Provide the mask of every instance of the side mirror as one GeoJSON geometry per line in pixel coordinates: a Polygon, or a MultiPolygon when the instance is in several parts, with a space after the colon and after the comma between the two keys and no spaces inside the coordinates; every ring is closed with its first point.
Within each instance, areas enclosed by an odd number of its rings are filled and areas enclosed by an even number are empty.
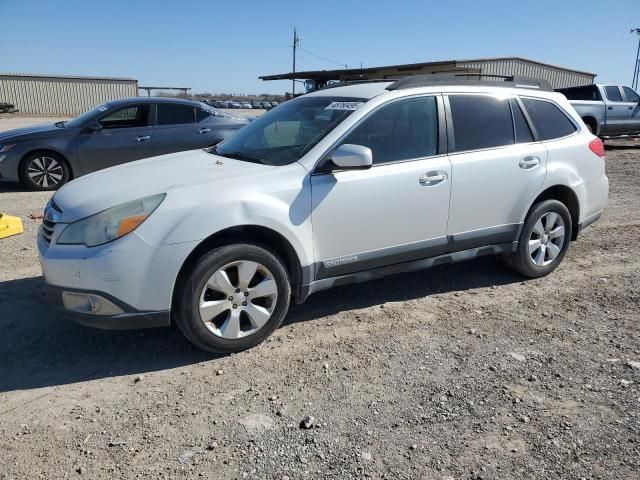
{"type": "Polygon", "coordinates": [[[371,168],[373,162],[372,159],[372,151],[370,148],[359,145],[349,144],[343,144],[336,149],[331,156],[331,160],[333,164],[340,168],[347,169],[366,169],[371,168]]]}
{"type": "Polygon", "coordinates": [[[93,122],[87,126],[87,129],[91,132],[96,132],[101,131],[103,127],[102,126],[99,122],[93,122]]]}

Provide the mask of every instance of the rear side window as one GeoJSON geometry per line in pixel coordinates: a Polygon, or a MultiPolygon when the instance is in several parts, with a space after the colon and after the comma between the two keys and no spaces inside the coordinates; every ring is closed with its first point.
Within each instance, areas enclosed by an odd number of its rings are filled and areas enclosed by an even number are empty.
{"type": "Polygon", "coordinates": [[[622,102],[622,96],[621,96],[619,88],[616,86],[605,86],[605,93],[608,100],[614,102],[622,102]]]}
{"type": "Polygon", "coordinates": [[[632,102],[636,103],[640,102],[640,98],[636,92],[630,88],[625,86],[623,88],[627,102],[632,102]]]}
{"type": "Polygon", "coordinates": [[[476,95],[450,95],[449,99],[454,129],[455,151],[465,151],[510,145],[514,143],[514,128],[508,99],[500,99],[494,96],[476,95]]]}
{"type": "Polygon", "coordinates": [[[194,107],[192,106],[180,104],[157,104],[157,125],[167,125],[190,124],[194,123],[195,117],[194,107]]]}
{"type": "Polygon", "coordinates": [[[209,118],[212,114],[212,112],[199,108],[197,109],[196,110],[196,123],[198,123],[209,118]]]}
{"type": "Polygon", "coordinates": [[[532,133],[523,113],[518,103],[515,99],[510,99],[513,117],[515,132],[515,143],[528,143],[534,141],[532,133]]]}
{"type": "Polygon", "coordinates": [[[522,98],[522,102],[527,110],[535,128],[541,140],[550,140],[563,137],[574,133],[577,129],[571,120],[554,104],[547,101],[529,98],[522,98]]]}

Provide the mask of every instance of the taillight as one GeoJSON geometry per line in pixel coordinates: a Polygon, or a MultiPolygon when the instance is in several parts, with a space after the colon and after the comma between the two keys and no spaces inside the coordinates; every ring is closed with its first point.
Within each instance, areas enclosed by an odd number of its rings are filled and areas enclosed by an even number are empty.
{"type": "Polygon", "coordinates": [[[599,138],[596,138],[590,142],[588,146],[591,151],[600,157],[604,157],[605,155],[605,149],[603,141],[599,138]]]}

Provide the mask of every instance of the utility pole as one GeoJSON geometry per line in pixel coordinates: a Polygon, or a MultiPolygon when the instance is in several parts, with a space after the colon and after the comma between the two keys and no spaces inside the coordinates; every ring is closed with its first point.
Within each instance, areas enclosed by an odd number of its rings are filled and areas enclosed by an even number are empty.
{"type": "Polygon", "coordinates": [[[295,87],[296,57],[296,51],[300,44],[300,39],[297,35],[297,31],[295,26],[294,25],[293,44],[293,69],[292,71],[294,75],[293,74],[292,81],[292,96],[295,96],[295,87]]]}
{"type": "Polygon", "coordinates": [[[634,65],[634,71],[632,83],[632,89],[637,90],[640,79],[640,28],[630,29],[630,33],[636,33],[638,36],[638,45],[636,57],[634,65]]]}

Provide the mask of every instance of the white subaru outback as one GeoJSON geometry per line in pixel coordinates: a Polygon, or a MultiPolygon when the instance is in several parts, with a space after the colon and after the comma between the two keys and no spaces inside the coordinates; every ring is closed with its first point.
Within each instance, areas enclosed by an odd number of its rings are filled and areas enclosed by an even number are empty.
{"type": "Polygon", "coordinates": [[[104,328],[132,328],[162,326],[175,322],[187,338],[200,348],[215,352],[240,351],[260,343],[282,323],[291,301],[301,303],[312,293],[334,286],[491,254],[501,254],[514,269],[528,277],[544,276],[556,268],[581,230],[601,217],[608,193],[603,142],[591,134],[565,98],[541,82],[511,81],[474,81],[451,76],[417,76],[389,82],[355,84],[325,89],[288,101],[249,124],[216,148],[172,154],[115,167],[79,178],[60,189],[48,204],[37,242],[48,296],[58,306],[84,324],[104,328]]]}

